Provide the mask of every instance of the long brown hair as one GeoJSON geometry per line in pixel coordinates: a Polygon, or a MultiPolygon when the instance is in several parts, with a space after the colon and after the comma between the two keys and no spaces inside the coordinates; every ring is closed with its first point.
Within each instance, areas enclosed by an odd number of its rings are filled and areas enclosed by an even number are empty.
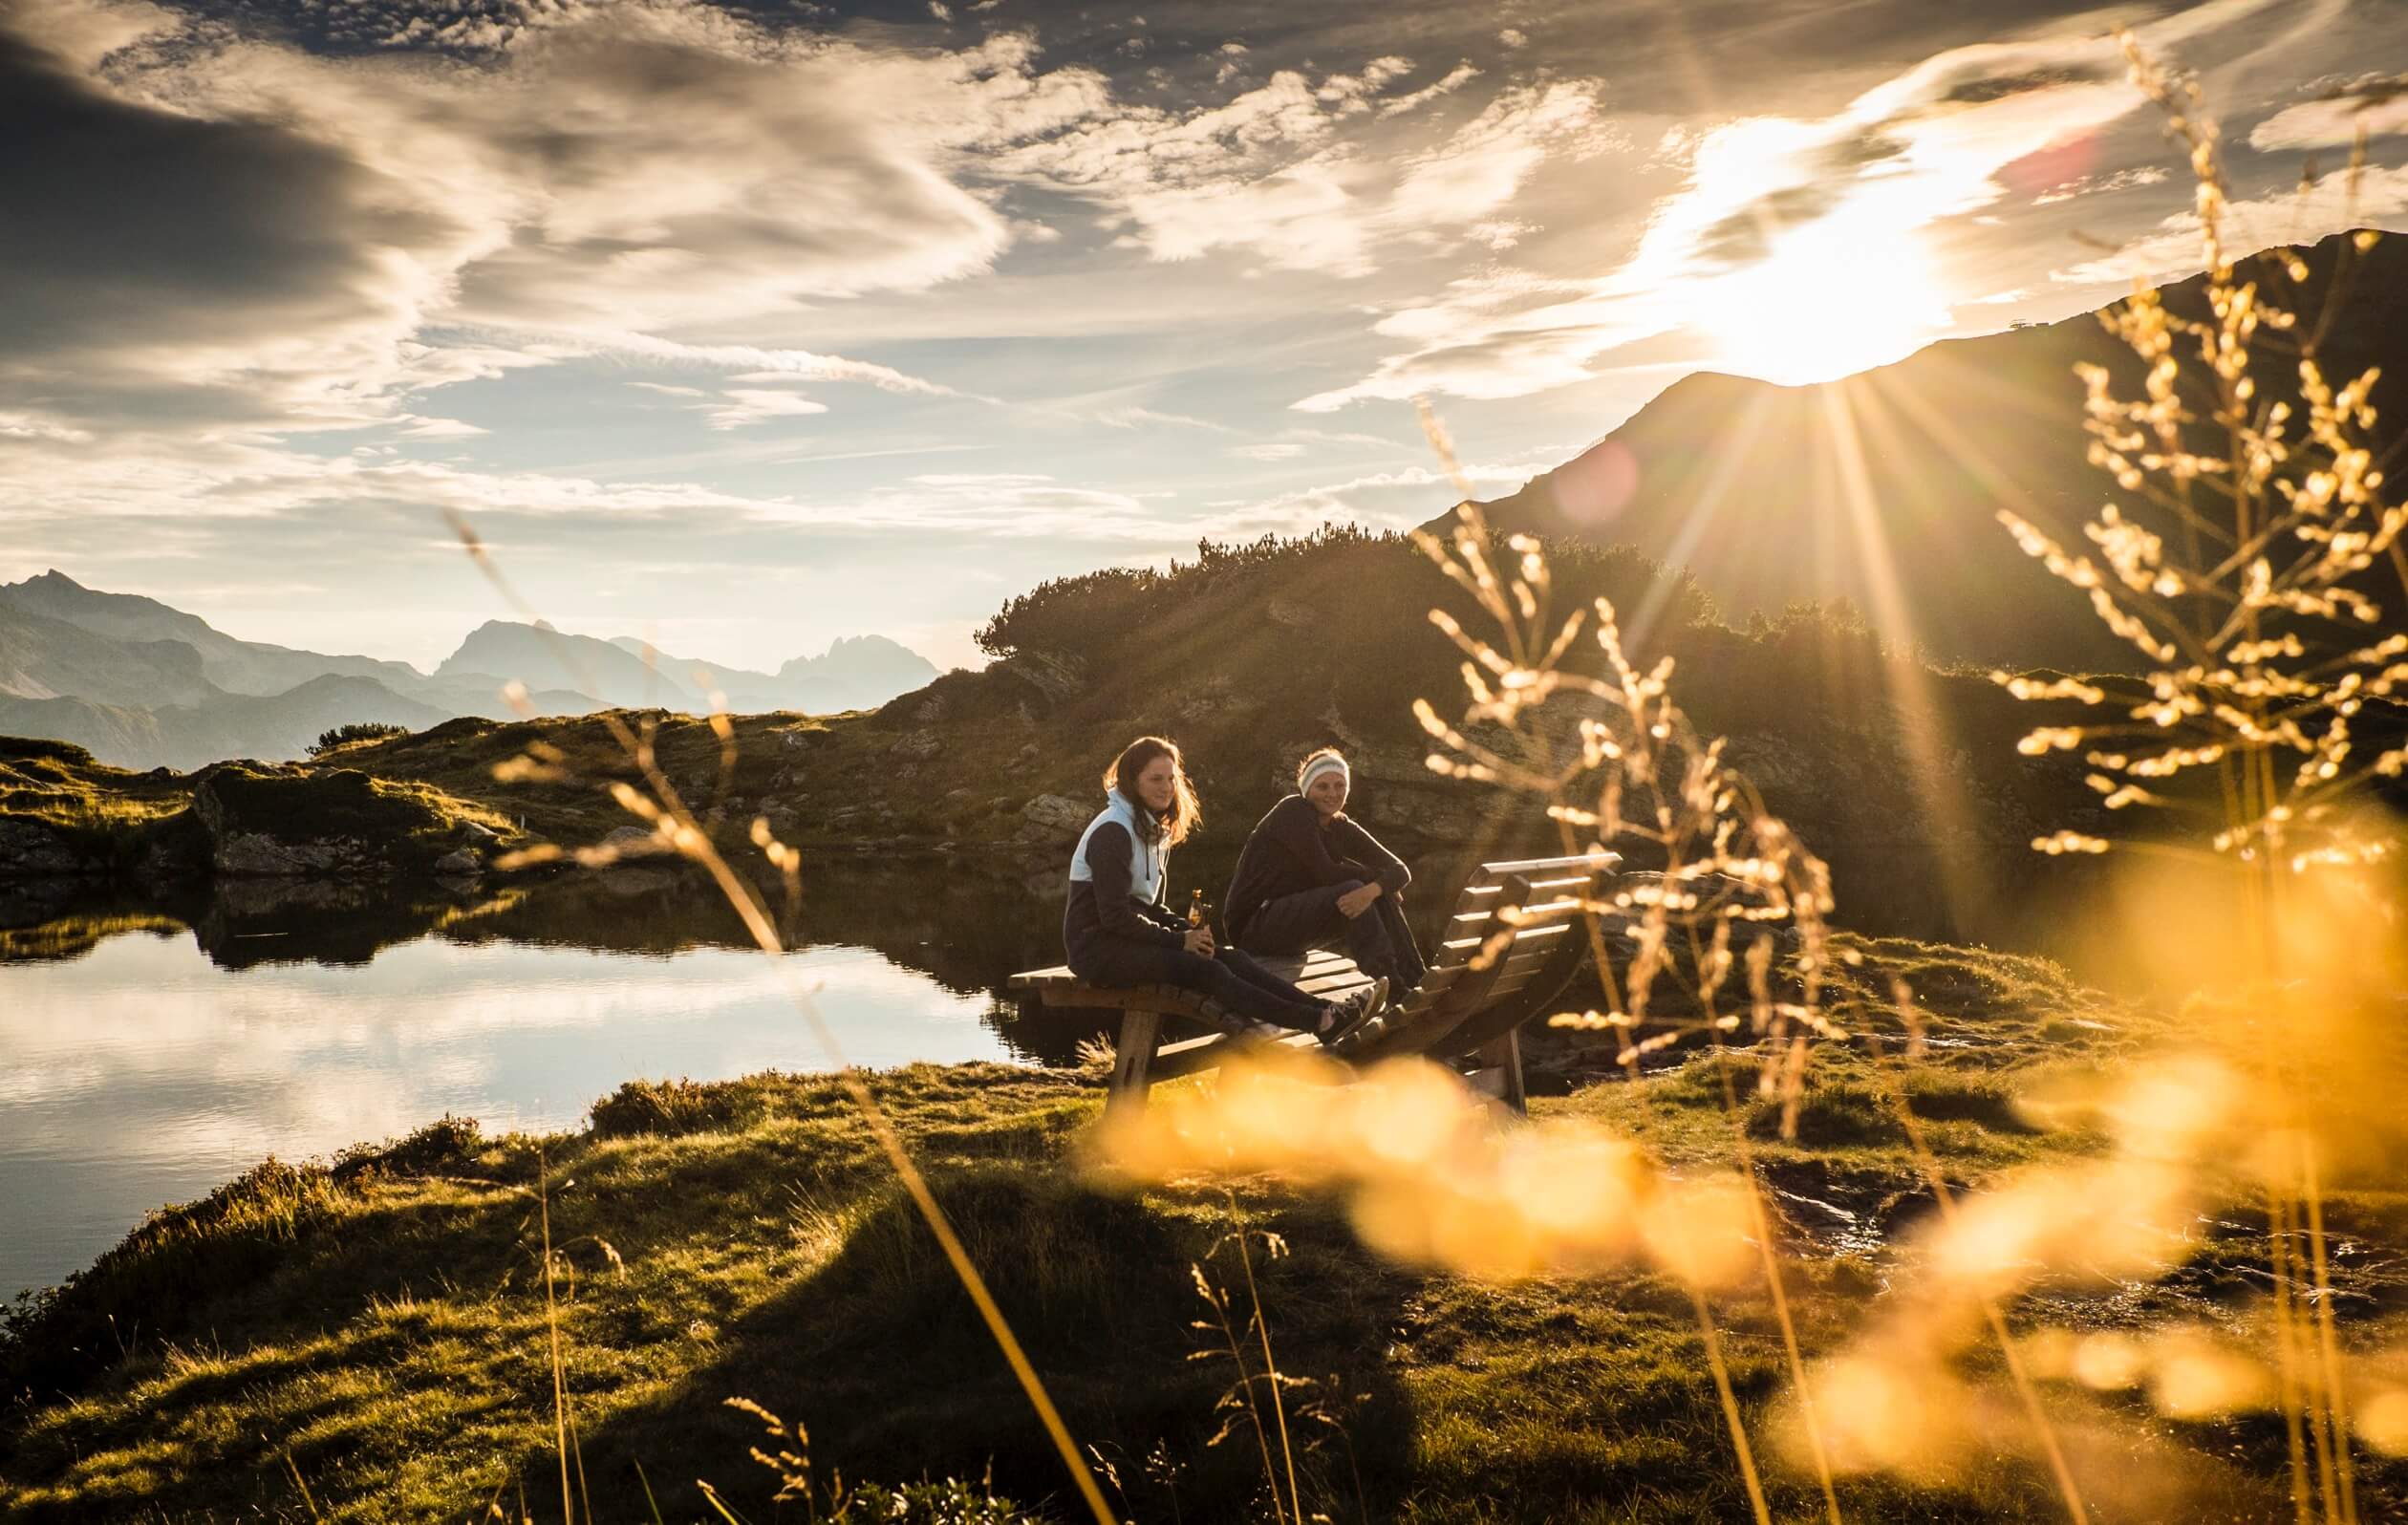
{"type": "Polygon", "coordinates": [[[1119,791],[1150,823],[1152,838],[1167,847],[1175,847],[1201,824],[1200,802],[1184,769],[1182,755],[1173,741],[1148,735],[1130,742],[1104,774],[1102,781],[1106,788],[1119,791]],[[1136,786],[1141,774],[1155,760],[1168,755],[1173,764],[1174,793],[1171,810],[1158,816],[1146,805],[1136,786]]]}

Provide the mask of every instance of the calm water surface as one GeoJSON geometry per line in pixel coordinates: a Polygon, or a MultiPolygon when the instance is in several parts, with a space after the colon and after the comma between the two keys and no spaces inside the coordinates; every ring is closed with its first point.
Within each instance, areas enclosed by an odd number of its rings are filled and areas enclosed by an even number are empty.
{"type": "MultiPolygon", "coordinates": [[[[294,1161],[403,1134],[445,1113],[476,1117],[488,1132],[576,1128],[591,1104],[633,1078],[726,1079],[768,1069],[819,1070],[831,1064],[784,994],[783,978],[708,886],[647,867],[574,876],[483,895],[425,896],[240,882],[181,906],[0,904],[0,1294],[55,1281],[90,1261],[160,1204],[197,1198],[271,1154],[294,1161]]],[[[1012,971],[1059,962],[1060,870],[1043,867],[1024,878],[940,866],[870,869],[836,862],[815,868],[808,896],[786,916],[787,955],[851,1063],[880,1068],[916,1061],[1069,1063],[1104,1014],[1022,1014],[1003,987],[1012,971]]],[[[1469,865],[1429,862],[1413,907],[1427,944],[1469,865]]],[[[1232,863],[1198,848],[1172,866],[1174,903],[1196,884],[1217,901],[1232,863]]],[[[1946,934],[1893,909],[1859,926],[1923,935],[1946,934]]],[[[1856,871],[1842,902],[1858,908],[1894,874],[1856,871]]]]}
{"type": "MultiPolygon", "coordinates": [[[[786,995],[783,971],[745,945],[723,908],[690,886],[621,878],[613,888],[564,883],[496,900],[401,905],[247,890],[129,931],[92,915],[57,917],[14,944],[48,954],[0,962],[0,1201],[9,1204],[0,1247],[0,1294],[54,1281],[89,1262],[160,1204],[198,1197],[270,1154],[295,1160],[404,1133],[447,1112],[478,1118],[487,1131],[577,1128],[592,1102],[633,1078],[726,1079],[763,1070],[830,1067],[786,995]]],[[[1054,960],[1058,904],[1017,884],[887,875],[827,884],[796,919],[790,961],[852,1063],[882,1067],[915,1062],[1067,1060],[1083,1032],[1033,1029],[999,993],[1011,970],[1054,960]]]]}

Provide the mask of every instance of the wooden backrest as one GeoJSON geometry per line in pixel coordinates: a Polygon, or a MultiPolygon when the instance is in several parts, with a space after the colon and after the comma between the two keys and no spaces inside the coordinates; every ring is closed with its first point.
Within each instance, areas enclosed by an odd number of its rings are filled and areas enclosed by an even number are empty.
{"type": "Polygon", "coordinates": [[[1364,1048],[1366,1057],[1459,1049],[1458,1038],[1468,1026],[1494,1027],[1487,1018],[1500,1000],[1520,1011],[1534,1003],[1523,992],[1544,991],[1535,999],[1551,1001],[1577,968],[1587,940],[1578,908],[1621,864],[1619,855],[1608,852],[1483,864],[1465,886],[1445,927],[1421,991],[1384,1023],[1384,1031],[1364,1048]],[[1495,947],[1490,946],[1510,923],[1511,935],[1495,947]]]}

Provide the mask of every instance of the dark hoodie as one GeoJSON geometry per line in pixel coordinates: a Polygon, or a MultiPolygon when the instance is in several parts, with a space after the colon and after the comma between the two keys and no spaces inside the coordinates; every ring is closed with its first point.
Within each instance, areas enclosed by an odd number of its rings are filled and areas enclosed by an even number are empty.
{"type": "Polygon", "coordinates": [[[1369,833],[1343,813],[1325,823],[1311,803],[1298,793],[1279,801],[1257,825],[1244,847],[1229,890],[1225,913],[1231,943],[1237,943],[1256,911],[1266,902],[1351,880],[1379,883],[1387,894],[1397,894],[1411,882],[1410,870],[1369,833]]]}

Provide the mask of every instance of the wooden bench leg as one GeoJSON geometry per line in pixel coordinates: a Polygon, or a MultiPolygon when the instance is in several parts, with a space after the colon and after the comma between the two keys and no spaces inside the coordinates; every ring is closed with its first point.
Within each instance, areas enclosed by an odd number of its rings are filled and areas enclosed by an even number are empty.
{"type": "Polygon", "coordinates": [[[1518,1029],[1515,1028],[1483,1045],[1478,1052],[1482,1065],[1499,1071],[1499,1098],[1516,1113],[1527,1116],[1527,1097],[1518,1044],[1518,1029]]]}
{"type": "Polygon", "coordinates": [[[1150,1087],[1149,1072],[1158,1042],[1161,1020],[1158,1012],[1131,1009],[1125,1011],[1115,1051],[1115,1065],[1106,1104],[1106,1114],[1115,1116],[1142,1111],[1147,1105],[1150,1087]]]}

